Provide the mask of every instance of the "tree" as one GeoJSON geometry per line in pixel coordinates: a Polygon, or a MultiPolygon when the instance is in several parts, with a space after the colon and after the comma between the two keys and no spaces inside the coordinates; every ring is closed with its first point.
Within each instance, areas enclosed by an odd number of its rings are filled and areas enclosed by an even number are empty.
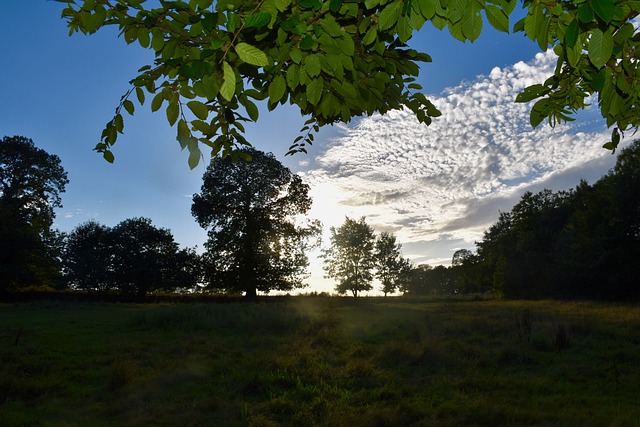
{"type": "MultiPolygon", "coordinates": [[[[145,7],[143,0],[56,0],[67,5],[62,12],[71,32],[91,34],[106,26],[117,26],[126,43],[136,43],[155,52],[154,64],[142,67],[121,99],[96,148],[109,161],[113,161],[111,147],[124,128],[123,110],[134,115],[133,93],[141,105],[150,94],[152,112],[164,107],[170,125],[177,124],[177,138],[182,148],[189,149],[189,165],[194,168],[202,157],[200,143],[211,148],[213,155],[230,152],[247,143],[242,122],[259,120],[256,101],[265,101],[270,110],[288,102],[310,117],[289,152],[304,151],[320,126],[376,112],[407,108],[414,112],[418,120],[427,124],[441,113],[421,92],[414,80],[419,71],[418,62],[432,61],[429,55],[407,48],[406,43],[427,21],[442,31],[446,26],[453,37],[462,41],[478,39],[485,21],[501,32],[510,32],[509,19],[518,2],[514,0],[409,1],[405,0],[319,0],[297,1],[263,0],[202,0],[164,1],[145,7]]],[[[551,126],[569,119],[594,96],[608,127],[615,126],[606,148],[615,149],[624,130],[638,130],[640,119],[637,97],[640,72],[636,54],[640,40],[633,21],[640,11],[640,3],[632,0],[604,0],[559,1],[522,0],[528,14],[512,27],[538,43],[542,52],[552,48],[558,56],[555,72],[544,82],[531,85],[516,97],[519,103],[538,99],[531,109],[531,125],[536,126],[547,118],[551,126]]]]}
{"type": "Polygon", "coordinates": [[[79,225],[66,236],[65,245],[64,269],[67,281],[72,288],[89,291],[106,292],[114,287],[113,281],[114,270],[111,229],[92,220],[79,225]]]}
{"type": "Polygon", "coordinates": [[[343,294],[350,291],[356,298],[360,292],[372,290],[373,271],[375,264],[374,246],[375,236],[373,229],[366,223],[365,216],[358,221],[346,217],[344,223],[339,228],[331,227],[331,246],[323,251],[324,263],[327,278],[333,278],[337,280],[336,292],[343,294]]]}
{"type": "Polygon", "coordinates": [[[178,246],[169,230],[153,226],[149,218],[133,218],[124,220],[111,229],[112,274],[116,288],[123,293],[140,297],[145,297],[147,293],[159,290],[173,291],[178,287],[182,287],[183,283],[175,283],[177,267],[176,262],[176,255],[178,251],[178,246]]]}
{"type": "Polygon", "coordinates": [[[193,195],[192,213],[199,225],[208,230],[205,258],[206,277],[211,288],[221,288],[234,292],[244,292],[247,298],[255,297],[258,291],[267,292],[274,290],[287,291],[305,286],[302,281],[308,265],[306,253],[314,237],[319,236],[320,224],[316,221],[302,221],[302,217],[310,209],[312,201],[308,194],[309,187],[271,154],[267,154],[254,149],[245,149],[240,152],[242,156],[237,162],[230,158],[213,160],[205,172],[200,194],[193,195]]]}
{"type": "Polygon", "coordinates": [[[60,194],[64,192],[68,179],[58,157],[36,147],[31,139],[19,136],[9,137],[5,136],[0,142],[0,242],[0,291],[16,287],[32,285],[55,285],[59,272],[50,245],[56,238],[51,228],[55,217],[54,208],[62,206],[60,194]]]}
{"type": "Polygon", "coordinates": [[[467,249],[459,249],[454,254],[452,258],[452,264],[450,269],[455,279],[455,285],[459,292],[466,293],[478,292],[484,290],[481,275],[479,257],[471,251],[467,249]]]}
{"type": "Polygon", "coordinates": [[[400,252],[402,245],[396,243],[396,237],[392,234],[387,232],[383,232],[376,238],[374,254],[376,266],[376,275],[382,285],[381,289],[385,296],[389,293],[395,292],[401,284],[402,280],[406,278],[407,271],[411,269],[411,265],[409,261],[401,256],[400,252]]]}
{"type": "Polygon", "coordinates": [[[141,298],[154,291],[173,291],[195,288],[200,278],[200,264],[199,257],[192,248],[179,249],[168,229],[154,227],[149,218],[133,218],[122,221],[112,229],[92,220],[78,226],[66,236],[64,244],[64,269],[66,281],[72,288],[94,292],[112,292],[116,291],[141,298]]]}

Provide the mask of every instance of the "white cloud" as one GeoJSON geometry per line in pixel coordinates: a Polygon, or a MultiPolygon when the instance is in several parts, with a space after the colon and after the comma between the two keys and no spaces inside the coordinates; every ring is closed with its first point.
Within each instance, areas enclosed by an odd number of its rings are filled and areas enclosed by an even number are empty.
{"type": "Polygon", "coordinates": [[[531,105],[514,103],[517,93],[529,85],[543,82],[552,73],[555,59],[552,53],[539,54],[531,61],[518,63],[510,67],[494,68],[490,74],[448,89],[431,99],[443,114],[429,126],[420,125],[409,111],[395,111],[362,119],[354,126],[343,129],[343,135],[330,141],[312,164],[313,169],[300,172],[311,186],[314,203],[311,215],[321,219],[327,227],[341,225],[345,215],[355,217],[366,216],[368,223],[378,230],[392,230],[404,245],[404,253],[415,261],[437,263],[448,260],[456,249],[473,246],[473,241],[481,239],[483,230],[497,219],[498,210],[509,210],[526,188],[543,189],[546,182],[555,189],[571,188],[579,182],[576,173],[598,171],[594,179],[602,175],[613,163],[612,157],[601,147],[608,135],[600,120],[594,120],[594,112],[582,113],[581,120],[551,128],[544,123],[534,130],[528,121],[531,105]]]}

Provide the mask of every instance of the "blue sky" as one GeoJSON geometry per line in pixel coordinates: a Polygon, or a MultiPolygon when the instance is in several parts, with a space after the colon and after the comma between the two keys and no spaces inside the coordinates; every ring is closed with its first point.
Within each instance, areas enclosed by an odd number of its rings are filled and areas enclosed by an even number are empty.
{"type": "MultiPolygon", "coordinates": [[[[464,44],[427,25],[409,43],[432,56],[433,63],[422,64],[419,82],[444,115],[429,127],[418,124],[410,115],[403,111],[358,120],[323,130],[308,155],[283,156],[305,120],[292,107],[262,114],[258,124],[248,128],[248,138],[258,148],[272,153],[311,185],[314,202],[311,215],[325,223],[325,231],[344,222],[344,216],[365,217],[375,229],[393,231],[403,245],[404,254],[415,263],[448,264],[456,248],[472,248],[487,227],[497,219],[498,212],[510,210],[525,190],[574,188],[581,177],[592,182],[612,168],[616,158],[601,148],[608,134],[597,111],[586,111],[577,122],[553,129],[543,126],[532,130],[528,123],[528,105],[514,104],[515,93],[530,84],[543,82],[554,63],[552,55],[539,53],[536,45],[521,34],[501,35],[487,26],[477,42],[464,44]]],[[[60,157],[70,179],[55,225],[65,232],[92,218],[110,227],[127,218],[148,216],[156,226],[169,228],[182,246],[202,246],[207,236],[190,215],[191,196],[199,191],[204,165],[192,171],[187,166],[187,152],[182,152],[162,112],[152,114],[148,105],[137,108],[135,117],[125,118],[125,133],[114,148],[116,163],[108,164],[92,149],[137,69],[154,59],[151,52],[136,45],[127,46],[114,29],[102,30],[91,36],[69,35],[64,21],[59,18],[62,5],[53,1],[25,0],[18,2],[0,1],[0,15],[5,18],[0,30],[4,60],[0,70],[0,136],[20,135],[33,139],[37,146],[60,157]]],[[[312,262],[311,290],[332,290],[335,284],[322,278],[321,262],[312,262]]]]}

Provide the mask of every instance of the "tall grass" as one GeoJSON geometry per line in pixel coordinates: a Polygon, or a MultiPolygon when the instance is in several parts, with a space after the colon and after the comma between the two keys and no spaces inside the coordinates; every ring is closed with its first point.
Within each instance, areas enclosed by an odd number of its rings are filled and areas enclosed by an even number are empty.
{"type": "Polygon", "coordinates": [[[562,302],[439,301],[391,299],[292,298],[273,303],[189,304],[158,304],[154,305],[22,303],[0,305],[0,425],[84,426],[89,425],[248,425],[252,426],[309,425],[341,426],[412,425],[640,425],[637,397],[640,393],[640,370],[636,364],[640,348],[640,310],[637,306],[562,302]]]}

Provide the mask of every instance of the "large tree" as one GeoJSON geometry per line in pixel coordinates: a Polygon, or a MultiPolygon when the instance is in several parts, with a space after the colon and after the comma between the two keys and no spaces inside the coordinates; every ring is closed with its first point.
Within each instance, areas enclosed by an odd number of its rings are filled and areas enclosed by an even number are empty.
{"type": "Polygon", "coordinates": [[[60,196],[68,182],[67,175],[62,166],[59,157],[36,147],[31,139],[19,136],[5,137],[0,140],[0,242],[0,290],[30,285],[54,285],[58,271],[50,249],[51,243],[56,238],[51,228],[55,217],[54,208],[62,206],[60,196]]]}
{"type": "Polygon", "coordinates": [[[534,82],[519,95],[516,101],[525,102],[538,99],[530,113],[533,127],[548,119],[550,124],[572,119],[573,113],[585,107],[593,95],[608,126],[614,128],[606,148],[615,149],[624,130],[637,130],[640,123],[638,96],[640,83],[639,34],[633,23],[640,10],[640,2],[629,0],[413,0],[193,0],[149,2],[145,0],[57,0],[67,5],[62,13],[71,32],[93,33],[105,26],[117,26],[126,43],[136,43],[155,52],[155,62],[140,69],[103,132],[101,141],[95,148],[113,162],[112,146],[123,129],[123,111],[134,114],[133,93],[141,105],[150,94],[152,111],[165,107],[169,124],[177,124],[177,138],[182,148],[190,150],[189,163],[194,168],[202,156],[200,143],[211,148],[214,155],[245,144],[243,121],[258,121],[257,101],[266,100],[269,110],[289,102],[310,118],[290,150],[302,152],[320,126],[392,109],[409,108],[421,122],[428,124],[441,113],[420,91],[414,80],[419,71],[418,62],[431,60],[429,55],[407,48],[406,41],[428,21],[438,29],[447,28],[452,36],[462,41],[478,39],[486,21],[497,30],[521,32],[538,44],[542,52],[552,48],[558,56],[555,72],[545,82],[534,82]],[[509,18],[519,2],[528,13],[512,26],[509,18]]]}
{"type": "Polygon", "coordinates": [[[366,217],[362,217],[357,221],[346,216],[344,223],[339,228],[331,227],[331,246],[323,251],[324,265],[327,278],[333,278],[337,280],[336,291],[341,294],[351,292],[355,298],[359,293],[372,290],[373,271],[376,261],[374,250],[375,236],[373,228],[366,223],[366,217]]]}
{"type": "Polygon", "coordinates": [[[305,221],[302,217],[310,209],[312,201],[308,194],[309,187],[271,154],[267,154],[254,149],[243,149],[241,158],[235,161],[230,158],[212,160],[204,175],[201,192],[193,197],[192,212],[198,223],[209,232],[206,245],[205,268],[210,287],[243,293],[249,298],[257,296],[257,291],[268,292],[272,290],[286,291],[303,287],[303,280],[308,262],[306,251],[321,229],[317,221],[305,221]]]}

